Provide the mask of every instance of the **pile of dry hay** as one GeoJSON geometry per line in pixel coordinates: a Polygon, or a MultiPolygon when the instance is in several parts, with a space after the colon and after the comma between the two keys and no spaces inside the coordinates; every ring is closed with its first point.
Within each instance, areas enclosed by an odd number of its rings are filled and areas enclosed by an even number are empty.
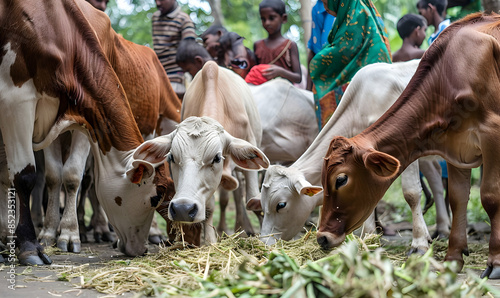
{"type": "Polygon", "coordinates": [[[143,294],[167,297],[171,295],[223,297],[245,296],[278,297],[298,296],[313,297],[372,296],[376,297],[393,296],[419,296],[424,295],[452,297],[474,296],[500,294],[477,277],[469,276],[465,281],[459,282],[451,265],[443,264],[433,259],[431,250],[423,257],[407,259],[404,253],[386,253],[380,246],[380,236],[361,239],[350,235],[346,244],[335,250],[328,252],[321,250],[316,241],[315,232],[310,232],[298,240],[289,242],[281,241],[270,247],[265,245],[257,237],[240,238],[238,234],[223,239],[216,244],[193,249],[178,247],[161,248],[158,253],[136,258],[132,260],[107,262],[103,268],[91,269],[88,264],[60,272],[60,279],[69,280],[78,277],[84,282],[77,286],[85,288],[94,288],[100,292],[111,294],[120,294],[131,291],[143,294]]]}

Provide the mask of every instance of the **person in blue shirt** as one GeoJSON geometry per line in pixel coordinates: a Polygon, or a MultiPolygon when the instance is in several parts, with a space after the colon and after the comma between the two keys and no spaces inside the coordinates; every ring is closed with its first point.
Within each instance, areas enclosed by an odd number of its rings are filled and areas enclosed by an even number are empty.
{"type": "Polygon", "coordinates": [[[428,41],[429,45],[435,40],[444,29],[450,25],[450,19],[446,19],[446,14],[447,0],[419,0],[416,6],[420,14],[426,19],[429,26],[432,25],[435,29],[434,33],[429,37],[428,41]]]}
{"type": "MultiPolygon", "coordinates": [[[[334,23],[335,17],[327,12],[322,1],[318,0],[315,5],[312,9],[312,17],[311,36],[308,42],[307,46],[309,50],[308,53],[308,65],[311,60],[317,52],[318,52],[322,49],[324,45],[328,43],[328,37],[334,23]]],[[[308,70],[307,90],[312,90],[312,84],[308,70]]]]}

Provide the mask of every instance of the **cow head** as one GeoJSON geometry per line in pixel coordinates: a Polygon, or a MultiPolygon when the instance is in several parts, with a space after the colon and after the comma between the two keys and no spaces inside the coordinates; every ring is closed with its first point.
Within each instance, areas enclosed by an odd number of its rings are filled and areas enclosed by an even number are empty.
{"type": "Polygon", "coordinates": [[[290,240],[299,233],[310,214],[317,205],[322,202],[321,196],[314,196],[322,191],[321,187],[311,185],[304,177],[301,171],[292,167],[288,168],[277,165],[273,165],[268,168],[265,174],[264,181],[262,186],[260,198],[252,198],[247,204],[247,209],[257,211],[262,210],[264,215],[261,230],[262,241],[270,246],[275,243],[276,239],[290,240]]]}
{"type": "Polygon", "coordinates": [[[323,205],[317,239],[322,248],[327,249],[340,245],[344,240],[346,235],[359,228],[373,211],[375,207],[397,175],[399,170],[400,164],[397,159],[389,155],[375,150],[370,146],[342,137],[337,137],[332,140],[324,161],[322,172],[322,182],[324,189],[323,205]]]}
{"type": "Polygon", "coordinates": [[[214,119],[207,117],[189,117],[179,124],[176,130],[170,134],[146,142],[140,146],[134,156],[153,155],[162,160],[166,159],[169,163],[171,175],[177,192],[170,202],[168,216],[170,220],[187,223],[195,223],[205,221],[208,202],[222,181],[224,163],[228,162],[229,158],[239,167],[250,170],[259,170],[268,166],[269,162],[267,158],[258,148],[243,140],[232,136],[214,119]]]}
{"type": "MultiPolygon", "coordinates": [[[[169,178],[167,169],[163,162],[149,162],[153,159],[148,156],[133,158],[134,151],[119,151],[113,148],[104,155],[98,154],[99,150],[94,148],[95,173],[96,173],[95,181],[96,193],[103,208],[118,237],[118,249],[129,256],[137,256],[145,253],[148,234],[155,211],[165,197],[173,195],[174,188],[173,181],[169,178]]],[[[98,143],[94,143],[95,148],[98,143]]]]}

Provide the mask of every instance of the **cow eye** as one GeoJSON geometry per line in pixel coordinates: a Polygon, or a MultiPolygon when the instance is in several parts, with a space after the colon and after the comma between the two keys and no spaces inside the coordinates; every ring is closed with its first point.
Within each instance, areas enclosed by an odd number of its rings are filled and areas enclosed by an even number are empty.
{"type": "Polygon", "coordinates": [[[281,202],[277,204],[276,208],[276,212],[279,212],[279,210],[285,208],[286,206],[286,202],[281,202]]]}
{"type": "Polygon", "coordinates": [[[337,190],[341,187],[347,184],[348,179],[347,175],[343,174],[339,174],[341,175],[337,176],[335,187],[337,190]]]}
{"type": "Polygon", "coordinates": [[[212,162],[212,164],[216,163],[220,163],[222,161],[222,157],[220,153],[217,153],[212,162]]]}
{"type": "Polygon", "coordinates": [[[172,153],[168,153],[167,156],[167,162],[171,163],[175,163],[174,156],[173,157],[172,153]]]}

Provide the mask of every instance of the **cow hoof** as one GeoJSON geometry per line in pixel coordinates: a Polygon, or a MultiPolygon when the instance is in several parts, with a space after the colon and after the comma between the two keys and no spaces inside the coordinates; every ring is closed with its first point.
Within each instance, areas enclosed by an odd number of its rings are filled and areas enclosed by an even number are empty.
{"type": "Polygon", "coordinates": [[[101,233],[96,233],[95,231],[94,235],[94,239],[95,243],[101,243],[102,241],[101,233]]]}
{"type": "Polygon", "coordinates": [[[438,231],[435,231],[431,237],[434,240],[439,240],[448,239],[449,235],[438,231]]]}
{"type": "Polygon", "coordinates": [[[52,260],[50,259],[48,255],[40,251],[39,250],[37,255],[34,255],[32,251],[28,251],[30,252],[21,253],[18,257],[19,263],[24,266],[29,266],[48,265],[52,264],[52,260]]]}
{"type": "Polygon", "coordinates": [[[102,235],[102,240],[106,242],[113,242],[115,241],[115,237],[112,232],[104,232],[102,235]]]}
{"type": "Polygon", "coordinates": [[[407,256],[415,255],[413,254],[420,255],[424,255],[426,252],[427,251],[419,248],[415,248],[413,247],[408,251],[407,256]]]}
{"type": "Polygon", "coordinates": [[[81,243],[76,242],[78,243],[73,242],[71,246],[70,244],[70,250],[74,253],[80,253],[81,251],[81,243]]]}
{"type": "Polygon", "coordinates": [[[62,250],[60,251],[67,252],[80,253],[81,251],[81,243],[74,241],[69,242],[66,240],[60,240],[59,242],[58,240],[57,247],[62,250]]]}
{"type": "Polygon", "coordinates": [[[500,267],[496,267],[488,266],[481,275],[480,277],[483,278],[488,277],[488,279],[500,279],[500,267]]]}
{"type": "Polygon", "coordinates": [[[5,263],[5,261],[4,257],[0,254],[0,263],[5,263]]]}

